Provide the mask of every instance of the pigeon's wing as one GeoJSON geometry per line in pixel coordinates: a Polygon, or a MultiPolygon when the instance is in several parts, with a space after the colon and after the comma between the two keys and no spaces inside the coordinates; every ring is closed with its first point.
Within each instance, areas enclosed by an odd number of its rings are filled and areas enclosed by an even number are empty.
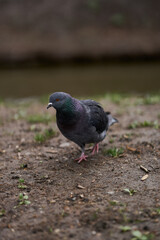
{"type": "Polygon", "coordinates": [[[81,103],[86,106],[87,110],[88,109],[87,113],[89,117],[89,124],[90,124],[95,127],[97,132],[100,133],[101,133],[106,129],[108,122],[108,120],[106,114],[103,109],[100,105],[100,104],[95,101],[91,100],[82,100],[81,103]]]}

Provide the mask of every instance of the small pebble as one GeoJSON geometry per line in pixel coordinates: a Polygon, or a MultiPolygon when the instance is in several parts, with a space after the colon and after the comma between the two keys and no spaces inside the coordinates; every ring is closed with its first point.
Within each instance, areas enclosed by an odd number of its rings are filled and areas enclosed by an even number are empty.
{"type": "Polygon", "coordinates": [[[54,231],[55,233],[59,233],[60,231],[60,229],[55,229],[54,231]]]}
{"type": "Polygon", "coordinates": [[[62,143],[61,143],[59,147],[63,148],[71,146],[70,145],[70,143],[66,142],[62,143]]]}
{"type": "Polygon", "coordinates": [[[114,194],[114,191],[108,191],[110,192],[106,192],[111,195],[114,194]]]}
{"type": "Polygon", "coordinates": [[[92,231],[92,235],[96,235],[96,231],[92,231]]]}

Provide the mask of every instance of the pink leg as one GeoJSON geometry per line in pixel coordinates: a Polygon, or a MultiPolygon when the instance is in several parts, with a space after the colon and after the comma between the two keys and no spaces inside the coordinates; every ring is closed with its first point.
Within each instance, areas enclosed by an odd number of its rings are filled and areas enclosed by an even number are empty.
{"type": "Polygon", "coordinates": [[[93,155],[96,153],[94,152],[98,153],[99,149],[99,145],[98,144],[99,143],[95,144],[92,150],[92,155],[93,155]]]}
{"type": "Polygon", "coordinates": [[[87,159],[88,156],[83,153],[85,152],[82,152],[81,156],[78,158],[74,160],[79,162],[77,163],[82,163],[80,162],[84,160],[87,161],[86,157],[87,159]]]}

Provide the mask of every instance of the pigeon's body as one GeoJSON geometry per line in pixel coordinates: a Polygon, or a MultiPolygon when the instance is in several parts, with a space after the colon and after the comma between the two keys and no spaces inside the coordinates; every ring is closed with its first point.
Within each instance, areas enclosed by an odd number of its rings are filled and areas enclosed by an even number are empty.
{"type": "Polygon", "coordinates": [[[64,136],[77,144],[81,147],[84,147],[86,143],[97,143],[103,140],[106,135],[107,119],[106,115],[103,110],[99,105],[94,102],[87,100],[89,101],[79,101],[79,108],[78,106],[79,111],[76,114],[71,120],[72,121],[66,121],[65,117],[61,118],[62,114],[57,111],[57,124],[60,130],[64,136]]]}
{"type": "Polygon", "coordinates": [[[77,99],[73,98],[68,94],[61,92],[55,92],[50,97],[50,101],[48,105],[48,108],[52,106],[57,110],[56,114],[57,124],[59,129],[64,136],[70,140],[74,142],[81,147],[82,151],[82,155],[77,159],[80,163],[82,160],[86,160],[86,156],[84,154],[84,150],[85,144],[90,143],[95,143],[95,147],[93,149],[93,155],[96,150],[98,153],[98,143],[102,141],[105,138],[108,127],[117,121],[116,119],[112,118],[111,114],[104,112],[103,108],[96,102],[92,100],[83,100],[81,101],[77,99]]]}

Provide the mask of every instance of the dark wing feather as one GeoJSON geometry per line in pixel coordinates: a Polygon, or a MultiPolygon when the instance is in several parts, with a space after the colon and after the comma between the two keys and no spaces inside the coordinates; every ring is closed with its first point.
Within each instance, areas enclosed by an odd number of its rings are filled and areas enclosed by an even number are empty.
{"type": "Polygon", "coordinates": [[[108,120],[106,114],[103,109],[100,105],[100,104],[95,101],[91,100],[81,100],[82,104],[83,104],[90,109],[89,116],[90,117],[89,120],[90,124],[95,127],[97,132],[100,133],[101,133],[107,128],[108,120]]]}

